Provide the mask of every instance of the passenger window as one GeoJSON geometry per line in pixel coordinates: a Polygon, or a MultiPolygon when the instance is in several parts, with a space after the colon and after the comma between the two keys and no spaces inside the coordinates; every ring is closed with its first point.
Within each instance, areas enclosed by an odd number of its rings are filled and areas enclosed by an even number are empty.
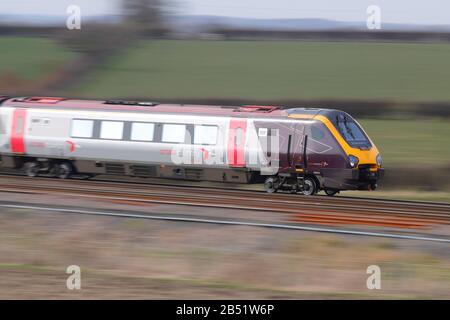
{"type": "Polygon", "coordinates": [[[153,141],[154,137],[154,126],[156,126],[152,123],[140,123],[134,122],[133,124],[132,122],[131,136],[131,140],[138,141],[153,141]]]}
{"type": "Polygon", "coordinates": [[[101,123],[100,138],[103,139],[107,139],[118,140],[122,139],[123,135],[123,128],[124,124],[123,122],[115,121],[102,121],[101,123]]]}
{"type": "Polygon", "coordinates": [[[203,125],[195,125],[194,132],[194,144],[215,145],[217,144],[218,128],[217,126],[203,125]]]}
{"type": "Polygon", "coordinates": [[[93,130],[94,122],[93,120],[73,120],[72,123],[71,133],[71,137],[78,138],[92,138],[93,134],[93,130]]]}
{"type": "Polygon", "coordinates": [[[164,124],[163,127],[162,138],[162,142],[175,143],[184,143],[185,141],[186,129],[186,125],[174,124],[164,124]]]}

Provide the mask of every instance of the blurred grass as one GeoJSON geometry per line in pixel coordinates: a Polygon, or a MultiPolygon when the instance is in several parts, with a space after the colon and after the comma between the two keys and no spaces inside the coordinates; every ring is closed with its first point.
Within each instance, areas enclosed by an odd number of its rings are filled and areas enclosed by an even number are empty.
{"type": "Polygon", "coordinates": [[[29,210],[28,215],[17,217],[3,208],[4,219],[0,222],[0,281],[2,288],[0,298],[72,298],[75,293],[65,288],[66,276],[64,272],[68,265],[77,264],[82,268],[82,289],[77,293],[87,298],[163,298],[264,298],[337,298],[341,297],[366,298],[449,298],[449,265],[448,245],[441,243],[412,242],[401,240],[348,236],[235,226],[213,226],[206,228],[199,224],[143,223],[139,231],[119,218],[67,215],[29,210]],[[379,265],[382,270],[382,290],[366,290],[366,268],[373,264],[379,265]]]}
{"type": "Polygon", "coordinates": [[[435,119],[405,120],[383,120],[368,119],[359,121],[365,130],[377,146],[382,156],[385,166],[397,165],[401,165],[406,167],[420,164],[425,166],[446,165],[450,165],[450,145],[447,140],[450,135],[450,126],[448,121],[435,119]]]}
{"type": "Polygon", "coordinates": [[[85,81],[69,90],[71,95],[133,97],[182,98],[236,98],[262,100],[267,99],[314,99],[329,98],[390,99],[406,101],[437,101],[450,100],[448,80],[450,73],[448,59],[450,52],[450,44],[370,43],[338,42],[258,41],[250,41],[142,40],[139,44],[99,66],[86,77],[85,81]]]}
{"type": "Polygon", "coordinates": [[[21,79],[32,80],[36,80],[49,74],[57,70],[66,62],[75,58],[77,54],[66,49],[53,40],[45,38],[21,37],[0,37],[0,71],[0,77],[7,75],[11,75],[21,79]]]}

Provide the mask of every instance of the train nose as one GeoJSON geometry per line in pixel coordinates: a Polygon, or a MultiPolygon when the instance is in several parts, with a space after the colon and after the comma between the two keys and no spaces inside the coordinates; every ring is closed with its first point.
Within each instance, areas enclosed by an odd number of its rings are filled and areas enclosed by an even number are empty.
{"type": "Polygon", "coordinates": [[[378,186],[378,182],[383,178],[384,174],[384,169],[379,167],[375,164],[369,165],[365,164],[367,165],[360,165],[358,168],[359,178],[359,183],[367,187],[363,189],[375,190],[378,186]]]}

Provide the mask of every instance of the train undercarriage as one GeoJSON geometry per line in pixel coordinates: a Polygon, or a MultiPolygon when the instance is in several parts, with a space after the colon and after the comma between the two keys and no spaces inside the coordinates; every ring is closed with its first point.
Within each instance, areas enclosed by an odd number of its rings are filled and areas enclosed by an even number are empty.
{"type": "Polygon", "coordinates": [[[96,161],[92,160],[84,160],[28,157],[24,156],[3,156],[0,163],[2,167],[21,169],[27,175],[31,177],[42,175],[64,179],[74,176],[86,178],[91,178],[97,175],[116,175],[149,178],[162,178],[197,181],[209,181],[243,183],[263,183],[265,190],[269,193],[282,192],[295,194],[314,195],[323,190],[326,195],[333,196],[344,190],[374,190],[377,186],[377,181],[380,177],[380,172],[375,175],[364,169],[349,171],[347,179],[342,179],[345,183],[346,188],[328,187],[330,179],[323,175],[296,173],[282,173],[272,176],[264,176],[257,172],[242,168],[228,169],[194,168],[163,165],[133,164],[96,161]]]}
{"type": "Polygon", "coordinates": [[[300,193],[306,195],[314,195],[318,193],[322,189],[323,189],[326,195],[333,196],[339,193],[341,191],[337,189],[322,188],[320,183],[319,178],[313,175],[280,175],[278,176],[268,177],[264,183],[265,190],[269,193],[274,193],[279,191],[292,193],[295,194],[300,193]]]}

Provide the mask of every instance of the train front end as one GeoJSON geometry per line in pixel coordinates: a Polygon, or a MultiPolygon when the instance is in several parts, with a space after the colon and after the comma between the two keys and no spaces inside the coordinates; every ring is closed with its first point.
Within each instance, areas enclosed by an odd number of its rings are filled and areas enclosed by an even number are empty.
{"type": "Polygon", "coordinates": [[[384,175],[384,170],[382,166],[382,159],[378,149],[374,143],[356,120],[346,113],[341,111],[336,111],[324,117],[324,122],[328,122],[328,127],[342,148],[347,160],[346,165],[342,172],[342,181],[348,190],[376,190],[379,181],[384,175]]]}

